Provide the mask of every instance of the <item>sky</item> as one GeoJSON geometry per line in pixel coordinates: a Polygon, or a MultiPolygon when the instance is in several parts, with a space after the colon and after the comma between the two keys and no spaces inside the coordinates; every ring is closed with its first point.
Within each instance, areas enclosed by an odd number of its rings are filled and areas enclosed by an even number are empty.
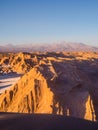
{"type": "Polygon", "coordinates": [[[65,41],[68,42],[81,42],[90,45],[98,46],[98,0],[0,0],[0,45],[3,45],[9,43],[16,44],[27,43],[49,43],[65,41]]]}

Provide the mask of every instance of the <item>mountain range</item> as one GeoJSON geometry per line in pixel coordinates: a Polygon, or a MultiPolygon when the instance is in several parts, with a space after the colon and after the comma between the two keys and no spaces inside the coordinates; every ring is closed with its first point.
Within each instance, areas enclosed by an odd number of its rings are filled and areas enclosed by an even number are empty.
{"type": "Polygon", "coordinates": [[[33,43],[27,44],[22,44],[14,45],[12,44],[0,45],[0,52],[55,52],[59,51],[57,52],[66,51],[85,51],[83,52],[87,51],[91,51],[96,52],[98,51],[98,47],[96,47],[84,44],[85,43],[80,43],[66,42],[63,42],[59,43],[50,43],[50,44],[48,43],[44,44],[46,43],[32,44],[33,43]]]}

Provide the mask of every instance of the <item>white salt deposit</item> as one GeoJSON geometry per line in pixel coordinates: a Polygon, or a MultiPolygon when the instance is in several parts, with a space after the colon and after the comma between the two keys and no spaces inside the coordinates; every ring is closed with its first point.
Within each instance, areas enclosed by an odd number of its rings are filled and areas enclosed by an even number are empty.
{"type": "Polygon", "coordinates": [[[6,90],[7,90],[19,80],[21,76],[19,74],[13,73],[8,74],[0,75],[0,93],[2,93],[6,90]]]}

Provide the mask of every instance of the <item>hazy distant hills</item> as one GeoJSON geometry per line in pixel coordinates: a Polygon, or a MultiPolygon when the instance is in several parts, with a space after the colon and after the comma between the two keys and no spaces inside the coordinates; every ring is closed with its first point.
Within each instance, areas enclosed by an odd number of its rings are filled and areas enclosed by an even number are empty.
{"type": "Polygon", "coordinates": [[[46,51],[51,52],[54,51],[52,52],[60,51],[58,52],[63,51],[96,51],[94,52],[98,51],[98,47],[95,47],[91,46],[81,43],[75,43],[69,42],[71,43],[62,42],[61,43],[57,43],[47,44],[48,43],[44,44],[26,44],[14,45],[10,44],[4,45],[0,45],[0,52],[44,52],[46,51]]]}

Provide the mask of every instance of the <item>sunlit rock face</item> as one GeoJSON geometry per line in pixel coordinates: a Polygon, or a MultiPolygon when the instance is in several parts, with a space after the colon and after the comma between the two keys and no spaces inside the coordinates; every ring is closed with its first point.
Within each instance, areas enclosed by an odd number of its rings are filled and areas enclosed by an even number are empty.
{"type": "MultiPolygon", "coordinates": [[[[90,78],[88,73],[85,70],[81,69],[82,65],[84,66],[84,62],[73,60],[76,56],[76,52],[73,56],[71,54],[67,54],[67,56],[64,54],[58,54],[52,53],[54,54],[46,54],[34,56],[32,57],[36,60],[35,61],[33,65],[29,71],[23,75],[17,83],[10,88],[10,90],[6,90],[3,94],[0,95],[0,111],[9,112],[30,113],[41,113],[58,114],[68,116],[72,116],[86,119],[91,120],[96,120],[97,114],[97,108],[95,104],[95,102],[97,99],[97,92],[96,90],[96,95],[94,89],[96,88],[94,83],[93,82],[92,78],[90,78]]],[[[79,55],[83,55],[80,52],[79,55]]],[[[90,74],[92,73],[89,70],[90,74]]]]}

